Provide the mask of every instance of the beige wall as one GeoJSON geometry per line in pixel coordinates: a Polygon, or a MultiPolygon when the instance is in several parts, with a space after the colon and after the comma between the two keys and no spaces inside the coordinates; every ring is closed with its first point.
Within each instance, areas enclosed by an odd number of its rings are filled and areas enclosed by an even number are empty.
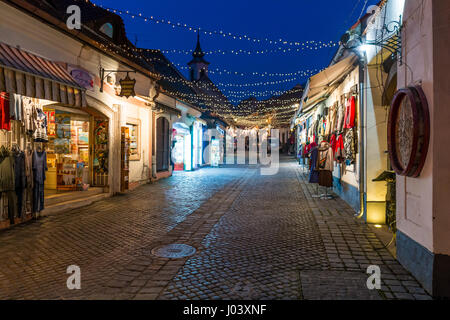
{"type": "Polygon", "coordinates": [[[432,127],[434,132],[433,149],[435,153],[433,157],[433,178],[434,182],[433,195],[433,213],[434,221],[433,232],[434,252],[444,254],[450,255],[450,207],[449,203],[450,187],[450,127],[449,123],[450,119],[450,81],[449,77],[450,65],[450,1],[444,0],[435,0],[433,3],[433,15],[434,49],[433,53],[434,63],[434,101],[432,121],[432,127]]]}
{"type": "MultiPolygon", "coordinates": [[[[404,15],[403,44],[404,64],[398,68],[398,89],[412,84],[422,82],[422,87],[427,97],[430,108],[430,116],[434,116],[433,91],[433,49],[431,0],[422,1],[414,0],[408,0],[405,5],[404,15]],[[412,73],[407,66],[414,68],[412,73]]],[[[397,225],[398,229],[431,251],[433,251],[432,231],[433,193],[433,183],[432,172],[434,135],[431,131],[431,141],[426,162],[420,177],[412,178],[397,176],[397,225]]]]}
{"type": "Polygon", "coordinates": [[[405,5],[404,18],[403,43],[404,64],[399,66],[398,83],[399,88],[414,84],[421,84],[428,101],[431,120],[431,139],[426,162],[420,177],[416,178],[397,177],[397,213],[398,229],[434,253],[450,254],[450,212],[448,199],[450,194],[450,150],[449,146],[450,128],[448,124],[450,117],[450,88],[448,76],[449,67],[449,28],[450,2],[445,0],[408,0],[405,5]]]}

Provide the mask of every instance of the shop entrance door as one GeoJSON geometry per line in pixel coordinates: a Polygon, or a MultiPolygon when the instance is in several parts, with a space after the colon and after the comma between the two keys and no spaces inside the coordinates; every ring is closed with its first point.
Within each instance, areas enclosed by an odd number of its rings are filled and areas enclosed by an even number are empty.
{"type": "Polygon", "coordinates": [[[169,122],[165,117],[160,117],[157,121],[157,148],[156,152],[157,160],[157,172],[163,171],[167,171],[169,168],[169,128],[169,122]]]}
{"type": "Polygon", "coordinates": [[[100,187],[106,187],[108,184],[108,149],[109,123],[108,119],[96,117],[93,120],[93,143],[93,185],[100,187]]]}

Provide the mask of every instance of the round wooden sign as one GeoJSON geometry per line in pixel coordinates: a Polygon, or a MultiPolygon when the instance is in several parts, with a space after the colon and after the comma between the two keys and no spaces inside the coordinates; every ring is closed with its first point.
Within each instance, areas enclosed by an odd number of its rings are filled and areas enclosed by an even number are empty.
{"type": "Polygon", "coordinates": [[[411,177],[418,177],[424,165],[428,149],[430,134],[430,123],[428,106],[424,91],[418,86],[399,89],[393,99],[389,115],[388,130],[388,144],[389,154],[392,166],[395,172],[399,175],[411,177]]]}

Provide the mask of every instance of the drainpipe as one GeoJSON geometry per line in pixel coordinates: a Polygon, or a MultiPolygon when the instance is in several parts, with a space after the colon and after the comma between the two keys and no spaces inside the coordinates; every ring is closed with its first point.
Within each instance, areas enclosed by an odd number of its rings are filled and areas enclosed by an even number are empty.
{"type": "Polygon", "coordinates": [[[359,101],[359,112],[360,116],[359,127],[360,136],[359,147],[359,182],[360,204],[360,212],[358,218],[364,217],[365,221],[367,218],[367,203],[366,182],[365,184],[366,176],[366,155],[365,157],[366,149],[366,132],[365,107],[366,103],[365,90],[366,68],[365,64],[366,58],[364,52],[361,58],[358,54],[359,58],[359,90],[360,94],[359,101]]]}

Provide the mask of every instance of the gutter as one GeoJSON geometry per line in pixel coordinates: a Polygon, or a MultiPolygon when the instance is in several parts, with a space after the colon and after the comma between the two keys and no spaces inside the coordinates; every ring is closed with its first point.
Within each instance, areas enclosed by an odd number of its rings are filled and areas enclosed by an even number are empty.
{"type": "Polygon", "coordinates": [[[366,150],[365,148],[366,144],[366,135],[365,104],[366,106],[365,87],[366,72],[365,63],[365,56],[359,58],[359,91],[360,95],[359,100],[359,111],[360,115],[359,124],[360,137],[359,142],[359,182],[360,204],[360,211],[357,217],[367,219],[367,200],[366,185],[365,181],[366,177],[366,155],[365,157],[366,150]]]}

